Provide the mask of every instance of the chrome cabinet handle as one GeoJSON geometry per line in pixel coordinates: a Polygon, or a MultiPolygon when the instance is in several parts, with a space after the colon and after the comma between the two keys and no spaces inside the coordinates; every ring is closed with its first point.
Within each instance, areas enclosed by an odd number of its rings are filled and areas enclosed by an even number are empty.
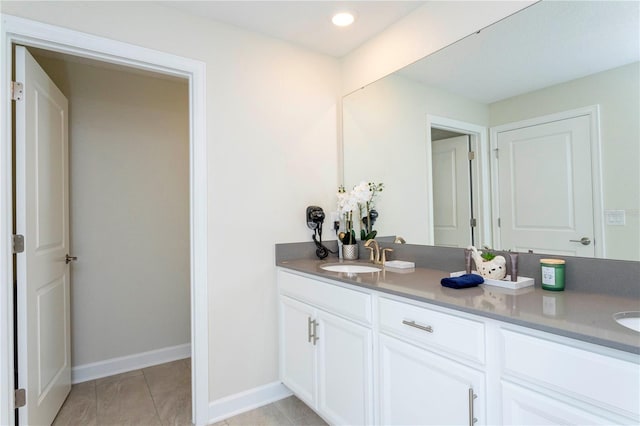
{"type": "Polygon", "coordinates": [[[418,324],[414,321],[413,320],[411,321],[403,320],[402,323],[408,326],[410,326],[421,330],[426,332],[433,333],[433,328],[430,326],[425,326],[418,324]]]}
{"type": "Polygon", "coordinates": [[[319,323],[315,320],[312,321],[313,327],[313,337],[312,335],[313,341],[313,345],[316,345],[316,343],[319,339],[319,337],[317,335],[317,328],[319,325],[319,323]]]}
{"type": "Polygon", "coordinates": [[[319,326],[318,322],[310,317],[308,317],[308,342],[314,344],[312,345],[316,345],[316,343],[319,339],[319,337],[317,337],[317,327],[319,326]]]}
{"type": "Polygon", "coordinates": [[[65,259],[65,263],[68,264],[72,261],[77,261],[78,257],[76,256],[71,256],[68,254],[66,254],[65,259]]]}
{"type": "Polygon", "coordinates": [[[474,405],[473,403],[477,396],[478,395],[474,394],[473,388],[469,388],[468,392],[469,406],[469,426],[473,426],[477,421],[477,418],[474,417],[474,405]]]}
{"type": "Polygon", "coordinates": [[[571,242],[576,242],[581,243],[581,244],[586,246],[590,244],[591,242],[590,238],[586,237],[583,237],[579,240],[568,240],[571,242]]]}

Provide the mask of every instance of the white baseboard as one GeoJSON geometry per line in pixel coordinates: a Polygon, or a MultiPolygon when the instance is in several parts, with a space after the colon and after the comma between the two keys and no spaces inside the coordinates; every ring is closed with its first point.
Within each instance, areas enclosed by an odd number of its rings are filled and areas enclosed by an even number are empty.
{"type": "Polygon", "coordinates": [[[74,384],[105,377],[168,362],[191,357],[191,343],[181,345],[173,346],[150,351],[116,358],[109,359],[102,361],[73,367],[71,371],[71,379],[74,384]]]}
{"type": "Polygon", "coordinates": [[[246,391],[213,401],[209,403],[209,423],[214,423],[232,417],[236,415],[274,402],[292,395],[292,392],[280,382],[274,382],[269,384],[251,389],[246,391]]]}

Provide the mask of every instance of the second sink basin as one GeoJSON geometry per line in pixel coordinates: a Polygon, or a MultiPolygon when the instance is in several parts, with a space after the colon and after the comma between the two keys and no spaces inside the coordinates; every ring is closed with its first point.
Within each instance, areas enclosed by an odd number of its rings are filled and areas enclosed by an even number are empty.
{"type": "Polygon", "coordinates": [[[381,268],[373,265],[347,264],[328,264],[323,266],[322,264],[321,269],[332,272],[355,273],[366,273],[377,272],[381,270],[381,268]]]}
{"type": "Polygon", "coordinates": [[[640,311],[628,311],[624,312],[620,312],[613,315],[614,320],[623,326],[636,331],[640,332],[640,311]]]}

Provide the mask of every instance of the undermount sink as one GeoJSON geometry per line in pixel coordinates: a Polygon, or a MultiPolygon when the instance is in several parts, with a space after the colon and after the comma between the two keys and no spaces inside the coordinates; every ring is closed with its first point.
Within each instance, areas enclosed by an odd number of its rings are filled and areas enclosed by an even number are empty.
{"type": "Polygon", "coordinates": [[[321,269],[332,272],[340,272],[352,274],[355,273],[366,273],[377,272],[381,270],[381,268],[376,266],[371,265],[349,264],[328,264],[321,266],[321,269]]]}
{"type": "Polygon", "coordinates": [[[640,332],[640,311],[628,311],[624,312],[620,312],[613,315],[613,319],[621,325],[630,329],[640,332]]]}

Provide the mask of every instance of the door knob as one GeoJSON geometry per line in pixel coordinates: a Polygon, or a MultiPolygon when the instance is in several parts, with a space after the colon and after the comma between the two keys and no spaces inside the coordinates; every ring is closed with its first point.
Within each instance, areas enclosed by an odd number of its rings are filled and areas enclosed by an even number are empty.
{"type": "Polygon", "coordinates": [[[68,264],[72,261],[77,261],[78,258],[75,256],[71,256],[68,254],[66,254],[65,259],[65,263],[68,264]]]}
{"type": "Polygon", "coordinates": [[[579,240],[568,240],[571,242],[577,242],[581,243],[581,244],[586,246],[590,244],[591,242],[591,240],[587,237],[583,237],[579,240]]]}

